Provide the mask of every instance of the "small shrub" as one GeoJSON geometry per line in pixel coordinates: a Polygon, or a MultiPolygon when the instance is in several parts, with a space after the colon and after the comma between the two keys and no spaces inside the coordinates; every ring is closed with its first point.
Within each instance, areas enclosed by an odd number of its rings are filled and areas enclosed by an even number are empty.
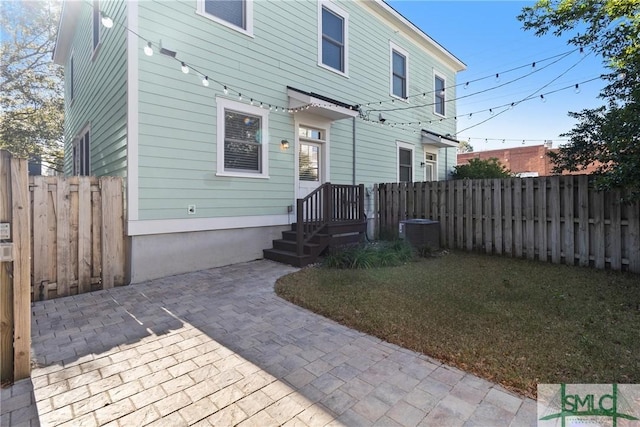
{"type": "Polygon", "coordinates": [[[413,259],[414,255],[413,251],[410,245],[404,241],[400,240],[396,240],[391,242],[379,242],[340,249],[326,256],[323,261],[323,266],[328,268],[341,269],[367,269],[381,267],[399,266],[413,259]]]}

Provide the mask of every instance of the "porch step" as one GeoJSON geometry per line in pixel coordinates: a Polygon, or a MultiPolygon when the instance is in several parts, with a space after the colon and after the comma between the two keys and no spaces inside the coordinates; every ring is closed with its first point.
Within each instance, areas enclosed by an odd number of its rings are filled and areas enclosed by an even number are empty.
{"type": "Polygon", "coordinates": [[[279,262],[288,264],[292,265],[296,267],[303,267],[313,262],[315,258],[310,255],[304,254],[306,255],[299,256],[294,252],[284,250],[276,249],[264,249],[263,252],[264,258],[279,262]]]}
{"type": "MultiPolygon", "coordinates": [[[[295,240],[276,239],[278,240],[273,240],[273,249],[276,249],[289,252],[296,253],[297,251],[297,244],[295,240]]],[[[318,255],[320,250],[320,245],[313,243],[308,243],[304,245],[304,255],[318,255]]]]}

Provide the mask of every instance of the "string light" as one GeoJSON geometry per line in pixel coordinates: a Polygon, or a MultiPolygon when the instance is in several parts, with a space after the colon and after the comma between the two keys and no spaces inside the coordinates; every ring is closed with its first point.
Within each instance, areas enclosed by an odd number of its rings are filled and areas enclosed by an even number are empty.
{"type": "Polygon", "coordinates": [[[576,83],[575,86],[574,92],[577,94],[578,94],[582,91],[581,90],[578,83],[576,83]]]}
{"type": "Polygon", "coordinates": [[[545,103],[546,101],[546,99],[542,93],[540,96],[541,102],[545,103]]]}
{"type": "Polygon", "coordinates": [[[499,73],[496,73],[495,76],[495,82],[498,83],[500,82],[500,77],[499,73]]]}
{"type": "Polygon", "coordinates": [[[228,89],[226,85],[225,84],[223,91],[225,95],[228,95],[228,89]]]}
{"type": "Polygon", "coordinates": [[[102,12],[100,12],[101,17],[101,21],[102,25],[106,28],[112,28],[114,23],[113,24],[113,20],[108,16],[102,12]]]}
{"type": "Polygon", "coordinates": [[[489,112],[492,117],[494,114],[493,108],[492,110],[490,107],[489,112]]]}
{"type": "Polygon", "coordinates": [[[239,92],[238,97],[239,101],[242,101],[242,94],[240,93],[239,92]]]}
{"type": "Polygon", "coordinates": [[[210,86],[209,85],[209,80],[208,76],[204,76],[203,81],[202,79],[202,84],[206,87],[210,86]]]}
{"type": "Polygon", "coordinates": [[[150,57],[152,56],[154,52],[153,51],[152,44],[151,42],[147,42],[147,44],[144,48],[144,51],[145,55],[150,57]]]}
{"type": "Polygon", "coordinates": [[[184,63],[186,62],[181,62],[181,70],[184,74],[188,74],[189,72],[189,67],[184,63]]]}

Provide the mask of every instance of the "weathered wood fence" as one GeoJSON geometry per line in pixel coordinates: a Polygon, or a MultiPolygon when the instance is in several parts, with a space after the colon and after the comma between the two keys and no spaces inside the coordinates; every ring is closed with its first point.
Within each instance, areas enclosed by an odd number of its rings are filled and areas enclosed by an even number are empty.
{"type": "Polygon", "coordinates": [[[32,299],[37,301],[125,285],[125,241],[122,179],[118,177],[90,177],[86,176],[58,177],[32,176],[29,180],[32,219],[31,234],[33,241],[32,266],[32,299]]]}
{"type": "Polygon", "coordinates": [[[0,319],[1,323],[0,356],[0,375],[2,382],[27,378],[30,374],[30,345],[31,335],[30,278],[29,200],[28,183],[28,165],[26,160],[12,158],[8,152],[0,150],[0,223],[9,225],[2,237],[1,242],[5,261],[0,262],[0,319]]]}
{"type": "Polygon", "coordinates": [[[0,223],[9,224],[10,238],[2,238],[2,246],[11,246],[11,261],[0,262],[0,317],[1,323],[0,358],[2,381],[26,378],[30,373],[30,348],[31,302],[103,289],[126,284],[125,265],[126,237],[124,231],[124,207],[122,178],[116,177],[62,177],[28,176],[27,160],[13,158],[8,152],[0,150],[0,223]]]}
{"type": "Polygon", "coordinates": [[[602,269],[627,270],[640,273],[640,203],[627,204],[621,203],[621,191],[601,192],[594,189],[587,175],[524,178],[379,184],[374,187],[377,216],[377,233],[382,236],[397,236],[399,222],[406,219],[419,218],[439,220],[441,229],[441,243],[443,247],[482,251],[489,253],[584,266],[590,265],[602,269]]]}

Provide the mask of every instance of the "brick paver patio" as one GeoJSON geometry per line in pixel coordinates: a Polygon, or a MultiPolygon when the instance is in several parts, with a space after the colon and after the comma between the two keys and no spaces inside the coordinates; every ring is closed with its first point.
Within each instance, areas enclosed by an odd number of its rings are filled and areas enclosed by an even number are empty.
{"type": "Polygon", "coordinates": [[[513,394],[499,386],[421,355],[343,326],[284,301],[273,293],[275,279],[296,269],[269,261],[257,261],[160,279],[126,287],[35,303],[33,307],[33,352],[38,366],[29,378],[2,390],[1,426],[105,425],[112,426],[232,426],[339,426],[535,426],[536,402],[513,394]]]}

